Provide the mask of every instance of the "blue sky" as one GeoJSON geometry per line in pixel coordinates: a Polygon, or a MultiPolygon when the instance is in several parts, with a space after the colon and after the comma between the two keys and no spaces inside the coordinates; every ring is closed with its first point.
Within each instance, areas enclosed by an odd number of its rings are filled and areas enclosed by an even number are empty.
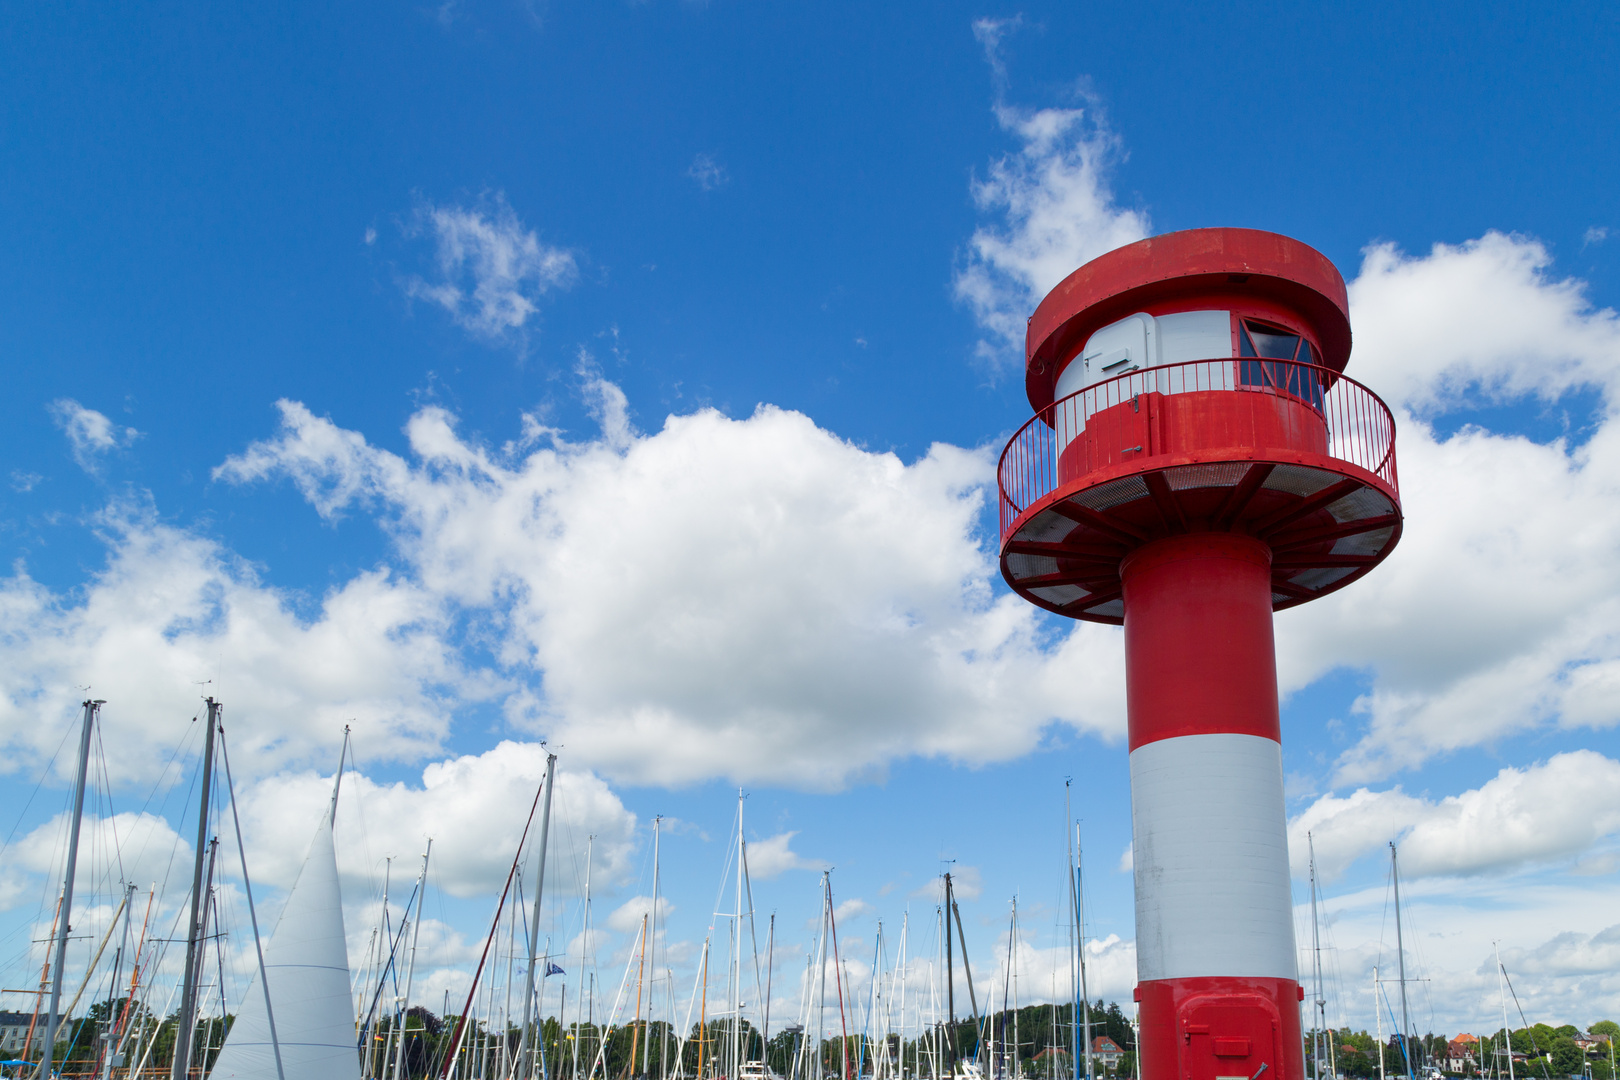
{"type": "MultiPolygon", "coordinates": [[[[1614,413],[1619,371],[1615,12],[1599,5],[1306,7],[749,5],[643,2],[226,10],[181,4],[120,12],[89,5],[17,9],[0,32],[0,347],[10,390],[0,401],[0,540],[9,558],[0,716],[17,855],[4,888],[7,971],[29,966],[24,942],[49,892],[50,820],[66,799],[61,769],[28,801],[87,684],[105,699],[113,810],[155,809],[177,828],[184,791],[161,780],[206,678],[228,702],[272,905],[306,842],[270,824],[316,813],[344,720],[353,718],[363,774],[346,842],[353,932],[363,938],[377,865],[443,822],[445,944],[433,987],[453,986],[510,857],[478,824],[522,813],[537,763],[533,740],[549,736],[574,780],[569,828],[615,837],[596,880],[603,915],[645,892],[648,819],[679,819],[664,855],[677,979],[707,924],[738,784],[749,789],[750,839],[781,854],[760,895],[794,948],[808,945],[820,866],[830,866],[858,950],[903,913],[929,920],[928,881],[953,859],[969,883],[968,917],[987,971],[1015,891],[1038,947],[1053,946],[1066,777],[1085,826],[1101,990],[1128,1000],[1132,927],[1118,635],[1025,611],[990,572],[992,456],[1029,411],[1006,329],[1068,268],[1143,233],[1219,224],[1275,229],[1322,249],[1352,283],[1356,375],[1397,408],[1409,526],[1398,555],[1356,589],[1279,618],[1291,815],[1326,838],[1343,1018],[1370,1026],[1362,973],[1380,953],[1385,839],[1412,844],[1413,895],[1437,1029],[1480,1027],[1495,1004],[1488,952],[1498,937],[1538,1018],[1583,1024],[1620,1011],[1612,915],[1620,808],[1614,413]],[[424,768],[462,780],[423,788],[424,768]]],[[[1055,954],[1020,960],[1038,984],[1055,954]]],[[[565,905],[552,932],[578,932],[565,905]]]]}

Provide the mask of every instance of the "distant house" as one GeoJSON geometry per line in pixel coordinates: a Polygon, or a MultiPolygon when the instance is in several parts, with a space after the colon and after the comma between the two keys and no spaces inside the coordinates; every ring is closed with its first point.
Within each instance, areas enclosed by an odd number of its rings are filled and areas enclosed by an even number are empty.
{"type": "Polygon", "coordinates": [[[1117,1067],[1125,1051],[1110,1037],[1104,1035],[1100,1035],[1093,1038],[1092,1048],[1094,1060],[1111,1069],[1117,1067]]]}
{"type": "Polygon", "coordinates": [[[1446,1055],[1447,1061],[1446,1070],[1450,1072],[1462,1072],[1471,1063],[1477,1064],[1479,1040],[1471,1034],[1463,1033],[1448,1041],[1446,1055]]]}
{"type": "Polygon", "coordinates": [[[21,1052],[33,1017],[31,1013],[0,1012],[0,1052],[4,1052],[7,1056],[13,1056],[21,1052]]]}
{"type": "Polygon", "coordinates": [[[1589,1053],[1599,1047],[1606,1045],[1604,1041],[1587,1033],[1577,1033],[1573,1038],[1575,1045],[1584,1053],[1589,1053]]]}

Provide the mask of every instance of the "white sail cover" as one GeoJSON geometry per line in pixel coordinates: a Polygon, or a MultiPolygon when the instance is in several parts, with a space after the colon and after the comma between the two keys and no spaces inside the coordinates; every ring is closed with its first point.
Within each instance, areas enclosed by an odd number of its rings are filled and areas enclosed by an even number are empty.
{"type": "MultiPolygon", "coordinates": [[[[264,954],[283,1073],[287,1080],[359,1080],[360,1075],[348,961],[330,811],[317,830],[307,856],[264,954]]],[[[277,1080],[278,1072],[260,979],[256,973],[210,1076],[210,1080],[277,1080]]]]}

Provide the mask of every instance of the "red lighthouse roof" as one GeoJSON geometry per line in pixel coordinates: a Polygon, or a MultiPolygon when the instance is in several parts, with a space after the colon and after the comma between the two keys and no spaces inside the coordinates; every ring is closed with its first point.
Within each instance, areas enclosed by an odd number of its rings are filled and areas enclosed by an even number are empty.
{"type": "Polygon", "coordinates": [[[1349,358],[1351,339],[1346,288],[1342,276],[1327,258],[1310,246],[1280,234],[1244,228],[1205,228],[1162,234],[1112,251],[1078,268],[1048,293],[1029,321],[1026,339],[1026,388],[1031,405],[1038,410],[1052,403],[1057,375],[1095,330],[1142,310],[1154,314],[1229,300],[1236,308],[1256,303],[1281,306],[1307,319],[1320,345],[1323,366],[1342,372],[1349,358]]]}

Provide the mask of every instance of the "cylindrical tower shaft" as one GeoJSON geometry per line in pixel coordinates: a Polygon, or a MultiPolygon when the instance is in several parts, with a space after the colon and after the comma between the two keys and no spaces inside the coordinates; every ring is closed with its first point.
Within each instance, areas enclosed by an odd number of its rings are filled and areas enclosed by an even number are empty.
{"type": "Polygon", "coordinates": [[[1194,533],[1159,540],[1135,551],[1122,562],[1132,798],[1142,1075],[1150,1080],[1250,1076],[1263,1064],[1278,1077],[1302,1075],[1295,959],[1272,624],[1271,549],[1259,540],[1233,533],[1194,533]]]}

